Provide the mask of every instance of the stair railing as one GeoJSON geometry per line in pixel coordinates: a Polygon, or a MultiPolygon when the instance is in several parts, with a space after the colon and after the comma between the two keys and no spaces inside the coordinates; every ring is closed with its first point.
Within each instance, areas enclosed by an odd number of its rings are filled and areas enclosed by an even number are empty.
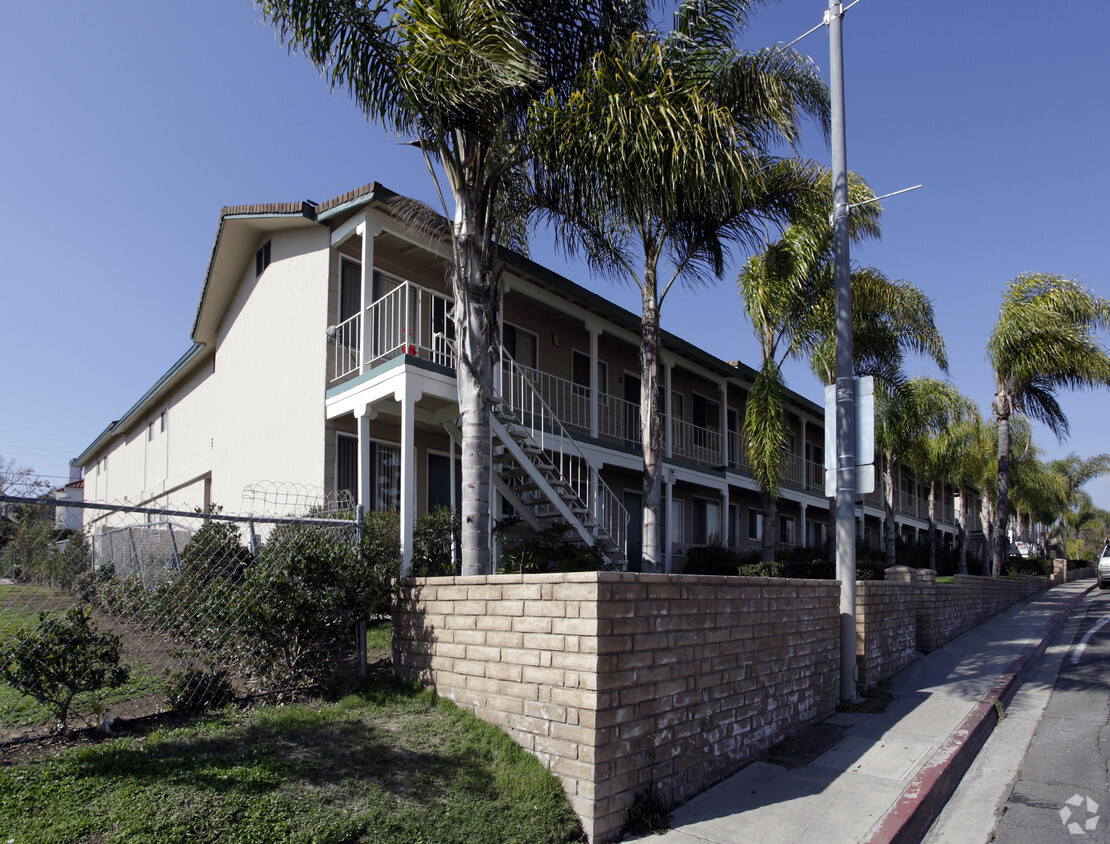
{"type": "Polygon", "coordinates": [[[501,355],[501,399],[511,409],[539,447],[555,461],[557,468],[587,506],[603,530],[622,552],[627,554],[626,541],[627,512],[619,499],[579,448],[573,439],[544,400],[525,367],[518,364],[502,348],[501,355]]]}

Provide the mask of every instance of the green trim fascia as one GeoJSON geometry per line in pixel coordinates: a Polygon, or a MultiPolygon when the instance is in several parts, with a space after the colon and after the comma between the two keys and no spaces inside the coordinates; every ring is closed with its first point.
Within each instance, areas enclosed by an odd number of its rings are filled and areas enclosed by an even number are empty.
{"type": "Polygon", "coordinates": [[[179,374],[197,358],[206,347],[202,344],[195,343],[120,419],[106,427],[82,453],[70,461],[71,465],[84,465],[86,459],[117,432],[125,430],[137,414],[179,374]]]}
{"type": "Polygon", "coordinates": [[[456,374],[454,369],[409,355],[400,355],[376,367],[325,391],[325,400],[331,400],[398,367],[405,365],[437,374],[441,374],[454,378],[456,374]]]}
{"type": "Polygon", "coordinates": [[[375,189],[366,194],[353,199],[341,205],[333,207],[322,213],[317,215],[317,222],[323,223],[338,215],[376,201],[386,201],[401,196],[379,184],[375,183],[375,189]]]}

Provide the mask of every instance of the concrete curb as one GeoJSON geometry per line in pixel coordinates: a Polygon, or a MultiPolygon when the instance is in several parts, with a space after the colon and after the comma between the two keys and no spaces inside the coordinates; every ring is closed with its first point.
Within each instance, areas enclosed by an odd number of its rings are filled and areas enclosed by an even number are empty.
{"type": "Polygon", "coordinates": [[[1051,618],[1007,668],[989,691],[934,754],[906,788],[898,800],[879,821],[865,840],[866,844],[907,844],[920,841],[930,825],[949,799],[1016,693],[1046,648],[1049,641],[1071,613],[1078,601],[1096,587],[1092,585],[1075,596],[1051,618]]]}

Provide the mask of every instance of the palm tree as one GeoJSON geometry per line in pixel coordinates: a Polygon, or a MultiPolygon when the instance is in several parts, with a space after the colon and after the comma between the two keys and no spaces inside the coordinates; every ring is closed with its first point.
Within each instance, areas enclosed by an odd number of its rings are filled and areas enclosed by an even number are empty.
{"type": "Polygon", "coordinates": [[[816,166],[772,155],[775,146],[797,141],[801,116],[812,115],[824,126],[828,118],[827,92],[809,61],[783,47],[745,53],[732,47],[736,33],[744,29],[757,0],[681,0],[672,32],[639,31],[596,57],[580,78],[578,90],[564,101],[551,97],[532,110],[535,149],[542,164],[535,183],[538,200],[560,243],[569,253],[584,255],[591,267],[636,285],[642,299],[640,422],[644,458],[642,546],[645,566],[658,570],[662,563],[662,427],[660,333],[662,304],[676,282],[694,286],[720,277],[729,243],[754,241],[766,221],[781,223],[802,204],[814,205],[819,198],[816,166]]]}
{"type": "Polygon", "coordinates": [[[997,577],[1008,545],[1007,529],[1011,447],[1010,424],[1014,413],[1042,421],[1061,440],[1070,428],[1056,397],[1058,389],[1110,386],[1110,356],[1094,335],[1110,326],[1110,301],[1099,297],[1070,278],[1045,274],[1026,274],[1013,279],[1007,287],[997,321],[988,340],[987,354],[995,374],[996,392],[992,408],[998,427],[998,481],[993,544],[993,572],[997,577]]]}
{"type": "Polygon", "coordinates": [[[643,3],[619,0],[436,0],[256,0],[261,12],[292,51],[302,51],[335,88],[345,89],[371,121],[414,141],[424,155],[442,201],[435,165],[442,169],[454,207],[442,211],[452,222],[450,280],[455,299],[457,380],[462,431],[462,572],[475,575],[489,570],[490,426],[487,402],[493,395],[494,358],[500,346],[498,316],[503,288],[496,244],[523,230],[498,212],[516,197],[530,153],[526,133],[527,108],[543,94],[557,99],[568,93],[581,66],[617,34],[631,32],[647,18],[643,3]]]}
{"type": "MultiPolygon", "coordinates": [[[[943,373],[949,371],[945,343],[936,323],[932,302],[919,288],[907,281],[890,279],[875,268],[859,268],[851,271],[853,352],[855,372],[859,375],[874,377],[878,393],[895,391],[906,381],[904,362],[908,352],[933,360],[943,373]]],[[[833,268],[830,254],[819,270],[822,292],[814,297],[813,319],[816,330],[815,340],[809,351],[809,362],[814,373],[824,385],[835,384],[835,305],[833,268]]],[[[829,498],[829,525],[835,524],[835,498],[829,498]]],[[[835,547],[830,543],[829,552],[830,560],[834,557],[835,547]]]]}
{"type": "MultiPolygon", "coordinates": [[[[743,432],[749,465],[761,491],[763,511],[761,559],[768,562],[774,559],[777,504],[787,448],[786,387],[781,368],[785,361],[809,352],[822,335],[821,313],[832,310],[832,233],[825,220],[808,219],[790,226],[778,241],[767,244],[763,252],[750,258],[737,279],[743,305],[760,345],[761,366],[746,399],[743,432]]],[[[865,213],[853,215],[851,233],[854,239],[878,235],[879,205],[868,204],[865,213]]],[[[872,195],[862,180],[853,175],[850,186],[854,202],[872,195]]]]}
{"type": "Polygon", "coordinates": [[[918,455],[929,437],[941,435],[946,427],[969,416],[965,401],[951,383],[927,377],[916,377],[907,381],[896,389],[876,391],[876,415],[875,422],[876,444],[883,454],[884,499],[885,563],[887,567],[894,566],[896,558],[896,533],[894,517],[895,488],[894,483],[895,469],[903,459],[918,455]]]}
{"type": "Polygon", "coordinates": [[[1072,522],[1088,521],[1079,518],[1079,514],[1089,502],[1089,496],[1083,492],[1082,487],[1095,478],[1110,474],[1110,454],[1104,453],[1085,459],[1073,453],[1063,458],[1048,462],[1048,468],[1058,479],[1063,489],[1060,499],[1061,508],[1056,516],[1061,528],[1061,538],[1066,541],[1066,537],[1063,533],[1063,527],[1073,527],[1078,544],[1079,532],[1072,522]]]}
{"type": "Polygon", "coordinates": [[[907,461],[913,468],[918,479],[929,485],[928,515],[929,569],[936,571],[936,501],[937,487],[959,482],[960,459],[974,437],[974,426],[980,418],[978,409],[972,400],[961,394],[953,387],[943,382],[944,388],[928,391],[927,401],[933,403],[931,423],[917,440],[910,445],[907,461]]]}

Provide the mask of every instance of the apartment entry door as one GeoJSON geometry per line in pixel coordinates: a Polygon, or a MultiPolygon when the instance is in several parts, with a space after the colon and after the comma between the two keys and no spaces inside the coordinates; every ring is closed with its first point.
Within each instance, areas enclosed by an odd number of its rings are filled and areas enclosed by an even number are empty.
{"type": "Polygon", "coordinates": [[[627,513],[627,522],[626,526],[628,571],[642,571],[642,493],[626,491],[623,494],[623,505],[627,513]]]}

